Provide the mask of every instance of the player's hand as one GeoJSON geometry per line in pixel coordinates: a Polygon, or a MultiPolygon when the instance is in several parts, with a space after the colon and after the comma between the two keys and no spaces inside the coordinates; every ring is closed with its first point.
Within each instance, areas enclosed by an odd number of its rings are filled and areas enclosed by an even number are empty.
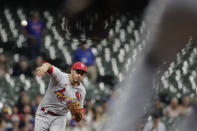
{"type": "Polygon", "coordinates": [[[45,73],[45,72],[42,67],[37,67],[39,68],[36,68],[35,72],[36,70],[36,76],[43,77],[45,73]]]}
{"type": "Polygon", "coordinates": [[[51,65],[47,63],[44,63],[43,65],[37,68],[36,68],[35,72],[36,71],[35,75],[36,73],[36,76],[43,77],[45,74],[49,69],[51,65]]]}

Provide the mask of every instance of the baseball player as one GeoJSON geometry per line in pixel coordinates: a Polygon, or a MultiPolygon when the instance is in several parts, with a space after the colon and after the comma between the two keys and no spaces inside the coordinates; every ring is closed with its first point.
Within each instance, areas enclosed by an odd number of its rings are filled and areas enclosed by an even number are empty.
{"type": "Polygon", "coordinates": [[[83,104],[86,93],[84,86],[80,83],[83,77],[86,72],[86,67],[85,63],[77,62],[73,64],[70,75],[61,71],[56,67],[48,63],[43,63],[42,66],[38,67],[36,70],[36,75],[41,77],[47,72],[49,73],[51,78],[50,81],[47,91],[37,110],[35,118],[35,131],[65,131],[66,121],[66,115],[70,109],[70,111],[73,119],[78,122],[82,119],[84,110],[83,109],[83,104]]]}

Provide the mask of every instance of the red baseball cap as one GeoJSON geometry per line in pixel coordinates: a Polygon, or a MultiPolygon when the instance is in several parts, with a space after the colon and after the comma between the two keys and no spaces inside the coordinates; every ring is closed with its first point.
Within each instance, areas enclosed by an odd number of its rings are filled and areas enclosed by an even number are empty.
{"type": "Polygon", "coordinates": [[[87,68],[85,64],[81,62],[77,62],[73,64],[72,69],[75,69],[82,70],[87,73],[87,68]]]}

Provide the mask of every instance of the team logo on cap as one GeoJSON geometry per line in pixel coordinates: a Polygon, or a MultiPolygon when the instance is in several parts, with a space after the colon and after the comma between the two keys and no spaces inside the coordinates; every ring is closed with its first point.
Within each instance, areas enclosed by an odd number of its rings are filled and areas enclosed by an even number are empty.
{"type": "Polygon", "coordinates": [[[84,66],[85,65],[81,64],[81,68],[84,68],[84,66]]]}

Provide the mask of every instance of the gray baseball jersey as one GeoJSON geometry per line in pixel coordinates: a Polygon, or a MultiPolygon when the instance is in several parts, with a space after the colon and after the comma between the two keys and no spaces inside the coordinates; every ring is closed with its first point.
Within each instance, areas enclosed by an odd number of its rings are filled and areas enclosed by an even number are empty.
{"type": "Polygon", "coordinates": [[[46,108],[44,109],[58,114],[63,116],[63,115],[65,116],[69,110],[68,107],[71,102],[75,102],[78,101],[82,109],[86,93],[84,86],[80,83],[80,85],[76,87],[73,87],[69,81],[69,74],[67,74],[59,70],[57,67],[53,66],[52,66],[50,70],[50,73],[51,77],[49,85],[45,95],[37,110],[36,117],[43,116],[43,111],[39,110],[42,108],[46,108]]]}

